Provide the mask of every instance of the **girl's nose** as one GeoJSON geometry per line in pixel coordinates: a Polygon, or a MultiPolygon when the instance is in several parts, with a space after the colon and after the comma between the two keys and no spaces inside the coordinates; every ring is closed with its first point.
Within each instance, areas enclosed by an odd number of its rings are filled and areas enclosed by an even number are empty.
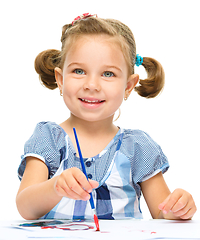
{"type": "Polygon", "coordinates": [[[86,80],[85,78],[85,82],[83,88],[85,89],[83,90],[98,91],[98,93],[101,89],[101,85],[100,87],[99,79],[98,78],[94,76],[90,76],[89,78],[88,76],[86,80]]]}

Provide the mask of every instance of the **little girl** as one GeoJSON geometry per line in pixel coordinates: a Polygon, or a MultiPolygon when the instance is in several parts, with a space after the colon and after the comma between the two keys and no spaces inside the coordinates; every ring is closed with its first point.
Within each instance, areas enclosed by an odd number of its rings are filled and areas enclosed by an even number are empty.
{"type": "Polygon", "coordinates": [[[20,213],[25,219],[52,218],[73,219],[91,219],[93,216],[89,202],[90,195],[92,191],[97,213],[99,219],[142,218],[140,207],[140,198],[142,193],[153,218],[180,219],[191,219],[196,211],[196,207],[192,196],[187,192],[181,189],[177,189],[171,193],[164,180],[163,175],[169,167],[168,160],[157,143],[153,141],[147,133],[139,130],[122,129],[113,124],[113,118],[123,101],[127,100],[133,89],[142,97],[151,98],[157,96],[164,86],[164,72],[160,63],[154,59],[137,55],[134,37],[130,29],[118,20],[98,18],[96,15],[84,14],[75,19],[72,23],[64,26],[62,32],[62,47],[61,51],[51,49],[40,53],[35,59],[35,68],[43,84],[50,89],[54,89],[58,87],[65,103],[70,112],[70,117],[64,122],[59,125],[52,122],[41,122],[37,125],[33,134],[25,145],[24,153],[18,172],[21,183],[16,199],[17,206],[20,213]],[[82,172],[80,161],[77,151],[72,127],[76,128],[89,181],[82,172]],[[142,65],[147,73],[147,79],[139,81],[139,76],[134,71],[134,65],[142,65]]]}

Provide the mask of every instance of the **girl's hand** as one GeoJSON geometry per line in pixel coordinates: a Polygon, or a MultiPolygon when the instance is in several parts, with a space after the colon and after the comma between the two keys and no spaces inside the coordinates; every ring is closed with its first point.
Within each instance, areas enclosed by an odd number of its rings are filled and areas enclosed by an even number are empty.
{"type": "Polygon", "coordinates": [[[61,172],[63,173],[59,176],[58,176],[54,186],[54,188],[56,192],[59,196],[65,197],[77,200],[89,200],[90,198],[90,194],[88,193],[91,193],[93,188],[97,188],[98,186],[98,182],[91,180],[88,181],[86,177],[82,171],[79,169],[74,167],[61,172]]]}
{"type": "Polygon", "coordinates": [[[191,219],[196,211],[197,209],[194,202],[192,195],[186,191],[182,189],[177,189],[172,193],[159,205],[159,209],[162,210],[165,219],[169,217],[166,215],[170,215],[173,214],[175,220],[176,219],[191,219]]]}

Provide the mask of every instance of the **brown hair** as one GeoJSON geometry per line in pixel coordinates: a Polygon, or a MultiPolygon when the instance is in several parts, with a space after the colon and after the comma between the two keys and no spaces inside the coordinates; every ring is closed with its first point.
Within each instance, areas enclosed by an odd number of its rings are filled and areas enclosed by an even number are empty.
{"type": "MultiPolygon", "coordinates": [[[[54,72],[55,67],[60,67],[62,70],[64,63],[66,54],[68,50],[73,44],[76,40],[78,38],[83,35],[96,34],[105,34],[113,38],[120,46],[126,60],[130,75],[134,73],[134,68],[136,56],[136,46],[133,34],[129,28],[124,24],[117,20],[111,19],[105,19],[90,17],[78,21],[73,24],[67,24],[63,26],[62,31],[62,35],[61,39],[62,45],[61,51],[53,49],[50,49],[42,52],[36,57],[35,62],[35,69],[39,76],[41,81],[47,88],[51,89],[55,89],[57,85],[54,72]]],[[[152,98],[158,95],[162,89],[164,85],[164,71],[160,63],[154,59],[148,57],[144,57],[142,65],[143,65],[147,73],[147,79],[139,81],[139,86],[135,87],[135,90],[140,96],[148,98],[152,98]]]]}

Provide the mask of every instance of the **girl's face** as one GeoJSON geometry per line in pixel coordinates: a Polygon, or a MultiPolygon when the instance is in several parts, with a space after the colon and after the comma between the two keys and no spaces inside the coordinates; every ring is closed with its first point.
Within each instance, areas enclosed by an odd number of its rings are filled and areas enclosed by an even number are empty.
{"type": "Polygon", "coordinates": [[[117,44],[110,41],[108,36],[104,35],[93,35],[91,36],[85,36],[77,40],[69,50],[66,55],[66,58],[64,63],[63,70],[56,68],[55,70],[55,74],[59,88],[62,91],[65,104],[74,116],[87,121],[98,121],[110,118],[113,119],[115,113],[122,103],[124,96],[128,96],[138,81],[138,75],[132,75],[128,77],[128,68],[121,50],[117,44]]]}

